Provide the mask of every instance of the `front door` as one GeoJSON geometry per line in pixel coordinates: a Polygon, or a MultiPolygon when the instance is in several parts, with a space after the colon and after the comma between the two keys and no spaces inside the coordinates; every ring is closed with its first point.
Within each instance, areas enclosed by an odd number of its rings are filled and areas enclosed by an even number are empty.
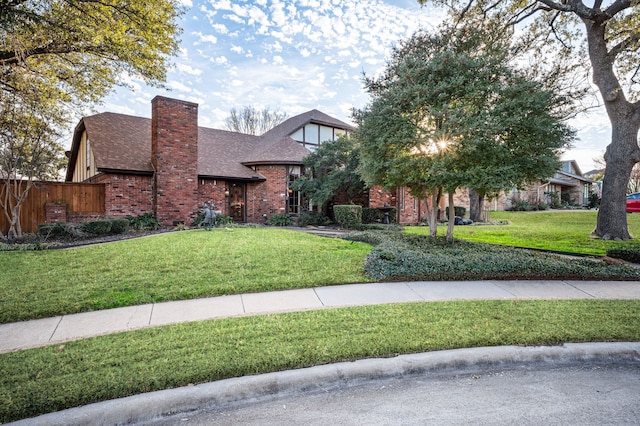
{"type": "Polygon", "coordinates": [[[234,222],[245,222],[245,183],[229,183],[229,207],[230,215],[234,222]]]}

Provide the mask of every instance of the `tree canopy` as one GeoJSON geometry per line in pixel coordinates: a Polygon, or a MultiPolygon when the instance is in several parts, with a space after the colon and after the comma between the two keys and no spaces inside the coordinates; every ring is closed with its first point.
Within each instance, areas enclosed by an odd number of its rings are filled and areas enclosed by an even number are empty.
{"type": "MultiPolygon", "coordinates": [[[[582,63],[590,66],[591,77],[599,92],[612,126],[611,141],[605,153],[606,167],[602,191],[602,199],[594,235],[607,239],[630,239],[625,208],[625,191],[632,168],[640,159],[640,148],[638,144],[638,133],[640,129],[640,3],[635,0],[596,0],[587,4],[581,0],[418,0],[420,4],[430,3],[447,7],[455,22],[479,26],[500,24],[503,29],[516,28],[532,41],[529,46],[538,63],[534,72],[542,68],[557,69],[552,60],[572,53],[582,58],[582,63]]],[[[557,90],[566,90],[571,87],[573,76],[561,71],[555,80],[557,90]]]]}
{"type": "MultiPolygon", "coordinates": [[[[500,37],[480,29],[443,27],[438,34],[418,32],[394,48],[384,73],[379,78],[365,78],[365,85],[372,99],[368,106],[353,113],[358,126],[353,134],[361,149],[361,172],[367,185],[379,184],[388,187],[407,186],[415,197],[425,199],[429,193],[433,198],[432,207],[438,203],[436,197],[443,189],[451,194],[459,187],[468,186],[481,195],[495,195],[500,191],[522,186],[536,179],[552,176],[559,166],[558,155],[572,140],[574,133],[563,121],[565,100],[510,66],[511,53],[507,36],[500,37]]],[[[435,232],[435,218],[433,214],[430,221],[432,236],[435,232]]]]}
{"type": "Polygon", "coordinates": [[[364,183],[357,172],[359,165],[359,150],[351,138],[341,137],[333,141],[325,141],[313,152],[304,159],[305,173],[295,181],[293,190],[301,190],[305,197],[320,207],[324,211],[327,205],[338,192],[342,191],[347,197],[349,202],[355,197],[361,194],[365,187],[364,183]]]}
{"type": "Polygon", "coordinates": [[[14,236],[20,237],[19,209],[35,179],[52,178],[58,170],[62,157],[59,134],[73,116],[73,108],[97,102],[116,85],[125,85],[129,77],[141,78],[151,85],[164,81],[169,63],[169,57],[177,52],[179,28],[176,20],[182,13],[174,0],[143,1],[139,0],[43,0],[39,1],[11,0],[0,2],[0,154],[0,176],[13,184],[11,192],[6,184],[0,197],[0,204],[12,227],[10,233],[14,236]]]}
{"type": "Polygon", "coordinates": [[[96,1],[92,0],[45,0],[39,1],[14,0],[0,3],[0,88],[4,91],[18,91],[24,86],[40,85],[58,89],[60,99],[65,101],[96,102],[117,84],[124,84],[128,75],[142,77],[148,83],[164,81],[169,64],[168,57],[176,53],[178,48],[177,35],[182,31],[176,22],[181,13],[172,0],[156,0],[152,1],[132,0],[119,1],[113,0],[96,1]]]}

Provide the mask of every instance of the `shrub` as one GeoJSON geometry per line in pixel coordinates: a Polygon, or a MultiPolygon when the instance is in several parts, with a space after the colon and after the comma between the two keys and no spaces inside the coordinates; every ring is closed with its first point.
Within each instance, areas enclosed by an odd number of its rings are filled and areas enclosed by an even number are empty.
{"type": "Polygon", "coordinates": [[[637,280],[638,272],[637,267],[624,265],[608,265],[585,259],[566,259],[559,256],[522,249],[461,241],[448,242],[443,238],[436,238],[392,232],[376,232],[368,231],[349,234],[348,239],[377,245],[365,259],[365,274],[373,280],[382,281],[432,281],[476,280],[493,279],[605,279],[614,276],[623,276],[637,280]]]}
{"type": "MultiPolygon", "coordinates": [[[[459,217],[464,218],[464,217],[466,213],[466,208],[461,206],[454,206],[454,216],[458,216],[459,217]]],[[[447,218],[449,217],[449,209],[448,205],[445,209],[445,213],[447,218]]]]}
{"type": "Polygon", "coordinates": [[[358,226],[362,224],[362,207],[358,205],[335,205],[333,208],[335,219],[338,224],[346,228],[353,228],[358,226]]]}
{"type": "Polygon", "coordinates": [[[129,222],[130,226],[137,230],[156,230],[160,228],[160,224],[159,223],[152,213],[147,213],[135,217],[130,215],[126,217],[129,222]]]}
{"type": "Polygon", "coordinates": [[[323,226],[331,224],[331,219],[325,216],[318,212],[307,212],[300,215],[297,222],[299,226],[323,226]]]}
{"type": "MultiPolygon", "coordinates": [[[[384,213],[376,208],[362,208],[362,223],[367,224],[382,223],[384,218],[384,213]]],[[[397,209],[393,208],[389,213],[389,219],[390,223],[395,223],[396,217],[397,209]]]]}
{"type": "Polygon", "coordinates": [[[98,235],[106,235],[111,232],[112,224],[110,220],[95,220],[91,221],[85,222],[81,224],[81,229],[85,232],[89,234],[98,235]]]}
{"type": "Polygon", "coordinates": [[[606,256],[634,263],[640,263],[640,249],[634,248],[615,248],[606,250],[606,256]]]}
{"type": "Polygon", "coordinates": [[[231,216],[220,214],[221,215],[216,215],[216,226],[221,225],[228,225],[233,224],[233,220],[231,216]]]}
{"type": "Polygon", "coordinates": [[[61,237],[68,236],[66,227],[67,223],[57,223],[53,224],[40,224],[38,227],[38,234],[46,238],[51,237],[61,237]]]}
{"type": "Polygon", "coordinates": [[[111,233],[116,234],[120,234],[125,232],[128,231],[130,225],[129,224],[129,220],[125,218],[119,218],[115,219],[110,219],[111,223],[111,233]]]}
{"type": "Polygon", "coordinates": [[[267,225],[276,226],[289,226],[293,224],[293,219],[289,214],[283,213],[279,213],[281,214],[276,214],[267,220],[267,225]]]}

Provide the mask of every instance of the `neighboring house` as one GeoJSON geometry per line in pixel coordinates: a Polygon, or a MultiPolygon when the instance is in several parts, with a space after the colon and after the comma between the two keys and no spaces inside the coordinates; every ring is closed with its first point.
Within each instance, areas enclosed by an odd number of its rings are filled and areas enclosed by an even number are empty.
{"type": "MultiPolygon", "coordinates": [[[[221,130],[198,127],[198,104],[162,97],[152,99],[152,119],[112,113],[103,113],[83,118],[75,128],[65,181],[103,183],[105,187],[105,216],[110,217],[135,216],[151,212],[164,225],[191,224],[203,202],[213,201],[215,208],[238,222],[264,223],[269,217],[279,213],[300,214],[303,208],[303,200],[299,193],[291,189],[290,185],[302,172],[302,159],[323,142],[335,139],[352,131],[353,127],[348,124],[315,110],[290,118],[261,136],[256,136],[221,130]]],[[[377,207],[386,202],[395,203],[395,195],[376,189],[368,199],[370,205],[377,207]]]]}
{"type": "Polygon", "coordinates": [[[509,199],[521,200],[526,201],[532,204],[545,203],[550,204],[556,196],[558,201],[565,202],[571,205],[581,206],[585,206],[589,205],[589,196],[593,186],[594,181],[584,176],[575,160],[571,160],[562,162],[561,167],[552,178],[540,181],[522,190],[513,190],[509,199]]]}

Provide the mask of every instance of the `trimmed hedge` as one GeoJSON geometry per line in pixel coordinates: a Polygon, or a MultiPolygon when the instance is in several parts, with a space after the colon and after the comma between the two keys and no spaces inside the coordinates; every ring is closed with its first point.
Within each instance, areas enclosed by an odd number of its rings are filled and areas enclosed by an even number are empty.
{"type": "Polygon", "coordinates": [[[122,219],[110,219],[111,221],[111,233],[114,234],[123,234],[129,230],[129,220],[124,218],[120,218],[122,219]]]}
{"type": "Polygon", "coordinates": [[[85,233],[96,235],[106,235],[111,233],[112,224],[110,220],[93,220],[95,221],[90,221],[82,223],[81,228],[85,233]]]}
{"type": "Polygon", "coordinates": [[[375,247],[365,260],[365,274],[372,279],[379,281],[437,281],[507,279],[577,279],[602,280],[623,278],[634,280],[640,279],[640,269],[627,265],[611,265],[586,259],[575,259],[523,249],[457,240],[448,243],[443,237],[435,239],[431,237],[393,232],[368,231],[350,233],[348,239],[374,244],[375,247]]]}
{"type": "Polygon", "coordinates": [[[606,250],[606,256],[634,263],[640,264],[640,250],[631,248],[615,248],[606,250]]]}
{"type": "Polygon", "coordinates": [[[40,224],[38,230],[38,234],[44,237],[65,238],[70,238],[85,237],[88,235],[100,236],[112,234],[120,234],[129,230],[129,220],[125,218],[107,219],[90,221],[82,223],[68,223],[40,224]]]}
{"type": "Polygon", "coordinates": [[[333,210],[335,219],[338,224],[346,228],[352,228],[362,224],[362,206],[356,205],[334,205],[333,210]]]}

